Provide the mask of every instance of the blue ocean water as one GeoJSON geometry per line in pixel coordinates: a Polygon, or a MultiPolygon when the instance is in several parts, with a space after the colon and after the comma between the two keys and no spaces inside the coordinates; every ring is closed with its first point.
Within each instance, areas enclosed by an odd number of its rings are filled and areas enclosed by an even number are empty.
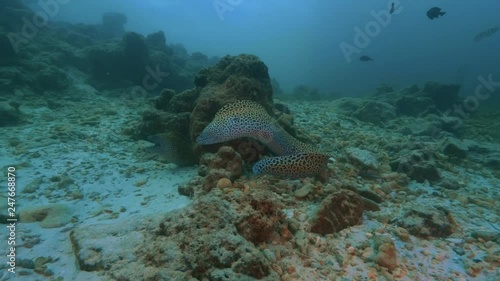
{"type": "Polygon", "coordinates": [[[242,53],[256,54],[270,66],[270,75],[278,80],[284,89],[290,90],[298,84],[312,85],[325,94],[336,91],[349,95],[360,95],[377,87],[382,83],[394,84],[402,87],[416,83],[421,84],[431,80],[453,83],[466,82],[467,87],[460,92],[465,95],[473,91],[477,83],[477,76],[498,72],[498,34],[478,44],[473,40],[476,34],[498,25],[497,15],[498,3],[493,0],[474,2],[463,0],[444,7],[448,1],[436,1],[431,4],[419,1],[350,1],[311,1],[307,3],[297,0],[259,1],[255,0],[235,1],[205,1],[188,0],[184,1],[140,1],[126,0],[92,1],[71,1],[63,13],[58,13],[53,19],[72,22],[95,23],[100,21],[102,11],[116,11],[127,15],[127,29],[147,34],[161,30],[165,31],[169,42],[182,43],[189,51],[201,51],[209,56],[236,55],[242,53]],[[449,14],[435,20],[428,20],[425,11],[434,6],[441,7],[449,14]],[[349,63],[339,46],[344,42],[360,50],[349,58],[355,63],[349,63]],[[355,46],[356,27],[364,33],[369,33],[367,43],[355,46]],[[375,59],[371,65],[357,63],[357,57],[367,54],[375,59]],[[385,21],[382,11],[389,11],[392,2],[398,9],[385,21]]]}

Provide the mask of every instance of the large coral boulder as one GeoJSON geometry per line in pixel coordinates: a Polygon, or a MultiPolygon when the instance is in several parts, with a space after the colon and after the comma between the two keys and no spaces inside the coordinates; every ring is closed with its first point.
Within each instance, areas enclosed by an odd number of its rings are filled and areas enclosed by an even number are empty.
{"type": "Polygon", "coordinates": [[[341,230],[359,223],[363,212],[363,203],[357,194],[348,190],[342,190],[327,197],[323,200],[319,207],[314,213],[310,220],[311,232],[317,233],[323,235],[335,233],[341,230]]]}
{"type": "Polygon", "coordinates": [[[423,90],[424,94],[432,99],[433,99],[436,106],[439,110],[444,111],[451,108],[457,101],[458,96],[460,88],[460,85],[454,84],[442,84],[435,82],[427,82],[423,90]]]}
{"type": "MultiPolygon", "coordinates": [[[[151,136],[168,133],[173,135],[182,140],[183,155],[190,160],[182,164],[193,164],[197,162],[196,155],[200,155],[199,150],[185,149],[188,145],[192,148],[197,147],[194,140],[214,117],[216,112],[225,104],[239,100],[253,100],[264,106],[269,113],[273,115],[272,89],[267,67],[258,57],[251,55],[242,55],[238,56],[226,56],[216,65],[201,71],[195,80],[198,87],[178,93],[170,89],[166,89],[156,98],[151,102],[152,108],[144,112],[142,120],[136,128],[132,129],[131,134],[136,139],[147,139],[151,136]]],[[[178,144],[170,142],[174,150],[179,150],[178,144]]]]}
{"type": "Polygon", "coordinates": [[[195,80],[196,85],[201,91],[191,116],[190,131],[191,139],[195,139],[213,118],[218,110],[226,104],[239,100],[251,100],[260,103],[271,115],[273,111],[272,88],[267,66],[256,56],[252,55],[241,55],[237,56],[227,56],[221,59],[216,66],[201,71],[195,80]]]}
{"type": "Polygon", "coordinates": [[[111,85],[118,86],[122,81],[127,80],[140,85],[147,73],[145,71],[148,60],[148,48],[145,40],[142,35],[133,32],[129,32],[124,35],[121,42],[115,42],[113,41],[100,44],[93,47],[89,50],[88,56],[92,77],[95,81],[105,85],[111,85]]]}

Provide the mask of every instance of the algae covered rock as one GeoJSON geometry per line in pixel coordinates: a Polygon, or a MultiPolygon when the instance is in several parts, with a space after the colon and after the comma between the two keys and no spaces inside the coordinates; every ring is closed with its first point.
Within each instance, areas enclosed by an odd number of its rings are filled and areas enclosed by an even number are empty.
{"type": "Polygon", "coordinates": [[[245,208],[240,212],[244,214],[236,225],[239,233],[248,240],[256,244],[267,241],[278,227],[285,216],[282,211],[283,206],[272,199],[273,194],[270,192],[264,192],[260,193],[254,193],[249,195],[243,196],[238,200],[244,201],[239,203],[245,208]]]}
{"type": "Polygon", "coordinates": [[[312,232],[324,235],[334,233],[346,228],[357,224],[360,222],[363,211],[363,206],[362,202],[357,194],[351,191],[343,190],[332,194],[324,199],[318,209],[314,213],[312,217],[309,221],[311,226],[311,232],[312,232]]]}
{"type": "Polygon", "coordinates": [[[252,277],[258,279],[275,274],[270,269],[270,264],[261,251],[239,234],[233,222],[237,220],[238,212],[226,201],[216,198],[210,199],[206,197],[196,202],[191,207],[168,214],[146,238],[148,242],[138,249],[137,254],[140,258],[140,261],[157,269],[158,274],[181,270],[191,276],[200,279],[205,279],[223,270],[227,273],[226,276],[231,276],[231,280],[246,280],[252,277]]]}
{"type": "Polygon", "coordinates": [[[415,207],[408,211],[402,221],[402,227],[408,230],[409,233],[416,236],[424,238],[437,237],[447,237],[453,233],[453,229],[449,212],[443,208],[437,208],[429,206],[424,207],[415,207]]]}
{"type": "Polygon", "coordinates": [[[397,250],[394,242],[390,236],[384,235],[375,235],[372,241],[373,247],[375,250],[373,259],[375,263],[392,271],[398,266],[397,250]]]}
{"type": "Polygon", "coordinates": [[[391,160],[389,164],[392,170],[398,172],[407,174],[410,178],[417,181],[421,183],[427,180],[428,181],[433,183],[441,180],[441,173],[434,158],[434,154],[431,150],[424,148],[419,148],[409,151],[407,150],[401,151],[400,155],[395,159],[391,160]]]}
{"type": "Polygon", "coordinates": [[[243,168],[243,161],[241,155],[231,147],[227,146],[223,146],[215,153],[206,153],[201,157],[199,165],[198,174],[204,178],[202,186],[205,191],[209,191],[216,186],[218,181],[222,178],[227,178],[231,180],[235,180],[241,175],[243,168]]]}
{"type": "Polygon", "coordinates": [[[44,91],[49,90],[58,91],[66,89],[70,84],[69,78],[64,71],[54,66],[49,66],[41,70],[35,75],[35,81],[37,89],[44,91]]]}
{"type": "Polygon", "coordinates": [[[73,212],[68,206],[60,204],[53,204],[49,205],[29,208],[23,208],[19,214],[19,218],[21,222],[39,222],[40,226],[44,228],[52,228],[59,227],[71,222],[73,214],[73,212]]]}

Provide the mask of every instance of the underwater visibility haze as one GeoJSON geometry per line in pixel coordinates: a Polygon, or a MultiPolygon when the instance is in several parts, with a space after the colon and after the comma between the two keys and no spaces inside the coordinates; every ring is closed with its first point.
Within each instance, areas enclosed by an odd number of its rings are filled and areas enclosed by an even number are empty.
{"type": "Polygon", "coordinates": [[[323,0],[1,0],[0,5],[0,166],[1,170],[0,217],[2,225],[0,280],[491,280],[500,280],[500,40],[499,1],[323,0]]]}

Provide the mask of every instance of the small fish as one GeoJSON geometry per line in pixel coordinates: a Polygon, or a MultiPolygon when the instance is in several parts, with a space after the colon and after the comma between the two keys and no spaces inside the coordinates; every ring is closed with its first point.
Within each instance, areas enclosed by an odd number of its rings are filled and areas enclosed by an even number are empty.
{"type": "Polygon", "coordinates": [[[395,4],[396,3],[392,2],[390,12],[389,10],[390,14],[393,14],[395,10],[395,4]]]}
{"type": "Polygon", "coordinates": [[[426,14],[427,14],[427,17],[432,20],[435,18],[437,18],[444,15],[447,12],[442,11],[441,8],[437,7],[432,7],[434,8],[429,9],[426,14]]]}
{"type": "Polygon", "coordinates": [[[477,41],[481,41],[481,40],[491,36],[496,33],[496,32],[500,30],[500,27],[496,26],[496,27],[489,28],[488,30],[483,31],[479,33],[474,37],[474,41],[479,42],[477,41]]]}
{"type": "Polygon", "coordinates": [[[192,158],[190,154],[191,148],[187,141],[171,133],[163,133],[161,134],[153,135],[146,138],[155,145],[154,146],[146,147],[145,150],[146,152],[158,155],[163,159],[170,163],[173,163],[181,167],[186,166],[192,165],[196,163],[192,158]]]}
{"type": "Polygon", "coordinates": [[[363,55],[364,56],[362,56],[358,59],[361,61],[367,62],[368,61],[373,61],[373,59],[371,57],[363,55]]]}

